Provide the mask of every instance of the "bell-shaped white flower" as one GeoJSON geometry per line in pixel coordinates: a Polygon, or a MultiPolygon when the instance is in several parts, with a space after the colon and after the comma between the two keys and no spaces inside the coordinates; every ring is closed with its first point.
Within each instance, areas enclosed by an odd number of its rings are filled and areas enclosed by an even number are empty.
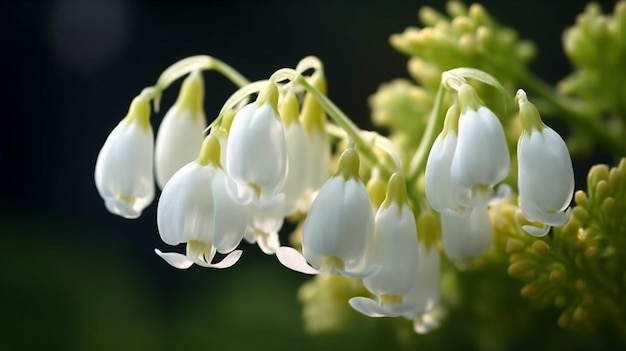
{"type": "Polygon", "coordinates": [[[307,189],[307,183],[309,176],[308,158],[309,154],[309,144],[305,130],[299,120],[299,110],[297,98],[292,91],[287,91],[281,101],[279,109],[285,127],[288,171],[283,190],[285,195],[284,204],[285,215],[288,216],[297,212],[305,212],[308,206],[305,202],[306,200],[305,194],[307,189]]]}
{"type": "Polygon", "coordinates": [[[551,226],[562,226],[569,220],[570,214],[569,206],[574,192],[574,174],[571,160],[566,144],[559,134],[552,129],[543,124],[537,110],[526,98],[525,92],[519,91],[517,97],[519,102],[523,131],[518,142],[517,152],[518,156],[518,183],[520,207],[525,217],[530,221],[536,221],[545,225],[541,229],[531,226],[522,226],[525,231],[536,236],[542,236],[546,234],[551,226]]]}
{"type": "Polygon", "coordinates": [[[377,296],[378,301],[363,297],[350,298],[349,303],[353,308],[361,313],[371,317],[393,317],[400,316],[414,309],[414,304],[407,304],[404,298],[409,292],[413,284],[418,266],[418,253],[417,230],[414,216],[406,201],[406,191],[404,178],[398,174],[393,174],[389,181],[386,198],[376,214],[374,236],[368,247],[365,261],[367,266],[380,266],[378,272],[362,280],[368,291],[377,296]]]}
{"type": "Polygon", "coordinates": [[[454,157],[457,143],[457,137],[456,130],[460,111],[456,104],[450,107],[446,115],[443,131],[436,138],[430,150],[425,169],[425,191],[428,202],[432,208],[440,212],[450,209],[456,210],[459,206],[458,202],[458,193],[462,190],[452,182],[451,173],[452,162],[454,157]]]}
{"type": "Polygon", "coordinates": [[[441,213],[441,224],[443,249],[447,256],[459,269],[464,270],[470,267],[474,258],[481,256],[487,252],[491,244],[491,225],[488,211],[486,206],[480,206],[466,210],[463,214],[451,210],[447,210],[441,213]]]}
{"type": "Polygon", "coordinates": [[[268,88],[261,92],[257,101],[247,105],[237,112],[231,125],[227,139],[225,168],[228,173],[237,183],[239,187],[237,195],[242,193],[251,188],[257,201],[274,201],[274,197],[281,192],[287,173],[287,152],[284,128],[276,109],[278,96],[277,87],[273,84],[268,84],[268,88]]]}
{"type": "MultiPolygon", "coordinates": [[[[307,159],[308,166],[307,185],[310,193],[316,193],[320,188],[324,184],[331,174],[330,163],[331,165],[331,143],[326,128],[326,124],[327,118],[326,113],[315,97],[308,93],[303,98],[301,115],[302,123],[307,133],[309,145],[307,159]]],[[[322,71],[317,71],[310,77],[310,84],[323,94],[327,93],[327,86],[325,77],[322,71]]]]}
{"type": "Polygon", "coordinates": [[[344,152],[341,158],[338,172],[323,185],[313,203],[303,225],[302,244],[302,254],[292,248],[286,247],[280,247],[276,253],[278,259],[285,266],[296,271],[308,274],[326,273],[341,274],[356,277],[364,277],[376,272],[379,267],[370,267],[361,271],[367,246],[371,239],[374,227],[374,216],[366,188],[358,177],[359,167],[358,153],[351,148],[344,152]]]}
{"type": "Polygon", "coordinates": [[[94,175],[96,187],[108,210],[112,213],[130,219],[139,217],[144,208],[150,204],[154,197],[153,156],[154,140],[153,131],[149,121],[150,115],[150,109],[149,100],[142,96],[138,96],[132,102],[127,115],[113,130],[106,140],[97,158],[94,175]]]}
{"type": "Polygon", "coordinates": [[[471,192],[466,207],[472,207],[485,204],[491,194],[493,186],[500,182],[507,176],[510,169],[510,159],[503,127],[494,113],[486,107],[482,106],[473,88],[467,84],[459,88],[459,104],[461,108],[461,114],[458,124],[458,138],[455,152],[451,167],[451,178],[455,185],[471,192]]]}
{"type": "Polygon", "coordinates": [[[225,268],[237,262],[242,251],[234,251],[244,235],[250,216],[249,207],[233,200],[227,190],[227,183],[232,182],[220,166],[219,159],[219,142],[214,135],[209,135],[204,143],[200,157],[177,171],[167,183],[160,197],[157,212],[157,224],[161,238],[167,245],[176,245],[187,242],[187,255],[176,253],[164,253],[156,249],[156,253],[177,269],[188,269],[193,263],[206,267],[225,268]],[[216,252],[228,255],[219,263],[211,263],[216,252]]]}
{"type": "Polygon", "coordinates": [[[435,246],[420,240],[418,247],[418,261],[415,279],[411,290],[405,298],[405,303],[413,305],[413,309],[403,316],[413,322],[415,333],[424,334],[437,327],[439,324],[434,312],[438,306],[441,296],[440,254],[435,246]]]}
{"type": "Polygon", "coordinates": [[[188,163],[195,159],[198,154],[204,138],[204,131],[206,127],[206,120],[203,108],[204,90],[201,72],[197,71],[190,74],[183,82],[176,102],[168,111],[162,121],[157,134],[155,146],[155,158],[154,163],[157,183],[161,190],[174,173],[188,163]]]}

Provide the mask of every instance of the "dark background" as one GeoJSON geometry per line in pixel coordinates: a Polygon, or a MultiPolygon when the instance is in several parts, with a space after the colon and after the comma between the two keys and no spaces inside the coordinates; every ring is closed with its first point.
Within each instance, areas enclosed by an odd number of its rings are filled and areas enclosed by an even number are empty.
{"type": "MultiPolygon", "coordinates": [[[[205,53],[226,61],[252,80],[267,78],[275,69],[294,66],[301,57],[314,54],[325,62],[331,99],[361,125],[368,126],[369,111],[366,101],[381,83],[397,77],[406,77],[406,57],[394,51],[388,43],[389,35],[417,25],[417,9],[427,3],[443,11],[443,1],[132,1],[114,0],[20,1],[0,1],[0,91],[0,320],[0,349],[30,349],[40,345],[45,349],[85,350],[100,349],[178,349],[185,345],[203,348],[222,347],[247,349],[266,346],[290,349],[297,343],[303,348],[329,348],[347,343],[353,347],[376,348],[376,335],[346,335],[315,340],[303,334],[296,289],[305,278],[281,268],[273,257],[263,256],[256,247],[245,244],[242,261],[226,272],[194,268],[183,272],[175,271],[153,253],[153,248],[168,249],[159,239],[155,223],[155,204],[147,208],[140,219],[130,221],[108,214],[94,186],[93,173],[96,156],[107,135],[125,114],[131,99],[145,86],[153,85],[161,71],[181,57],[205,53]]],[[[533,70],[552,84],[571,71],[560,45],[562,29],[572,24],[585,3],[578,1],[482,1],[501,23],[517,28],[521,37],[535,40],[540,51],[533,70]]],[[[207,118],[212,118],[235,87],[211,71],[205,75],[207,118]]],[[[177,95],[178,82],[165,95],[162,105],[165,111],[177,95]]],[[[163,113],[153,117],[155,132],[163,113]]]]}

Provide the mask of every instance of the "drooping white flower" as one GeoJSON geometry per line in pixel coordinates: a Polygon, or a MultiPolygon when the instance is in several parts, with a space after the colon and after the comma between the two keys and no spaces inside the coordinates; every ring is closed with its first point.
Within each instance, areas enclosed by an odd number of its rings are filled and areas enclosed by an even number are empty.
{"type": "MultiPolygon", "coordinates": [[[[307,185],[310,193],[316,193],[320,188],[324,184],[331,174],[330,163],[331,165],[331,145],[328,134],[326,131],[326,122],[327,118],[326,113],[315,97],[307,93],[303,98],[301,115],[302,123],[307,133],[309,145],[307,159],[308,167],[307,185]]],[[[310,84],[323,94],[326,94],[327,88],[326,80],[322,71],[317,71],[310,79],[310,84]]]]}
{"type": "Polygon", "coordinates": [[[157,212],[157,223],[161,239],[169,245],[187,244],[187,255],[176,253],[164,253],[156,249],[156,253],[177,269],[188,269],[193,263],[206,267],[226,268],[237,262],[242,252],[235,249],[243,237],[250,217],[249,207],[233,200],[227,190],[227,183],[232,181],[219,165],[219,142],[215,136],[209,135],[205,141],[202,152],[197,161],[193,161],[177,171],[167,183],[160,197],[157,212]],[[219,264],[211,262],[217,252],[228,255],[219,264]]]}
{"type": "Polygon", "coordinates": [[[551,226],[563,226],[569,219],[570,214],[569,207],[574,191],[574,174],[571,160],[566,144],[557,132],[543,124],[536,108],[523,96],[518,91],[518,98],[520,106],[520,116],[524,129],[519,139],[517,148],[518,158],[518,177],[519,199],[520,206],[524,215],[528,220],[542,223],[545,227],[540,229],[531,226],[522,227],[529,233],[536,236],[542,236],[546,234],[551,226]]]}
{"type": "Polygon", "coordinates": [[[308,206],[305,203],[306,199],[305,195],[310,174],[308,165],[309,145],[306,132],[299,120],[300,113],[296,96],[290,89],[283,96],[279,107],[279,111],[285,126],[285,133],[287,153],[287,163],[288,167],[287,176],[284,184],[283,191],[285,195],[284,204],[284,214],[288,216],[297,212],[304,212],[308,206]]]}
{"type": "Polygon", "coordinates": [[[162,121],[157,134],[155,146],[155,172],[157,183],[161,189],[176,171],[197,157],[204,138],[204,131],[206,127],[206,120],[203,108],[204,90],[201,72],[197,71],[190,74],[183,82],[176,102],[168,111],[162,121]]]}
{"type": "Polygon", "coordinates": [[[457,135],[456,130],[460,111],[456,104],[450,107],[446,115],[444,128],[435,140],[430,150],[425,169],[425,191],[428,202],[432,208],[440,212],[450,209],[456,210],[459,206],[458,202],[458,193],[462,190],[452,182],[451,173],[452,162],[454,157],[457,143],[457,135]]]}
{"type": "Polygon", "coordinates": [[[473,207],[479,205],[484,205],[491,195],[492,188],[506,177],[510,169],[510,159],[503,128],[499,120],[491,110],[479,103],[475,91],[468,85],[464,85],[459,91],[459,102],[461,109],[461,114],[458,124],[458,139],[451,167],[451,177],[454,184],[459,187],[471,191],[466,207],[473,207]]]}
{"type": "Polygon", "coordinates": [[[416,275],[412,288],[405,298],[405,303],[413,305],[413,309],[403,316],[408,319],[413,321],[415,333],[424,334],[435,328],[439,325],[438,321],[433,313],[439,304],[441,293],[440,254],[436,247],[421,240],[418,245],[418,261],[416,275]]]}
{"type": "Polygon", "coordinates": [[[329,273],[348,275],[356,277],[368,276],[379,269],[373,266],[360,272],[366,250],[374,229],[374,216],[366,188],[358,177],[359,163],[358,153],[351,148],[344,152],[340,160],[339,171],[322,186],[311,207],[303,226],[302,243],[302,254],[292,248],[286,247],[280,247],[276,253],[278,259],[285,266],[296,271],[308,274],[329,273]]]}
{"type": "Polygon", "coordinates": [[[281,192],[287,173],[287,153],[284,129],[276,110],[278,90],[274,84],[269,84],[266,94],[262,92],[256,102],[250,103],[237,112],[231,125],[227,139],[225,168],[228,173],[237,183],[240,189],[238,193],[244,192],[241,188],[252,189],[257,200],[262,201],[275,201],[269,199],[274,197],[281,192]]]}
{"type": "Polygon", "coordinates": [[[387,196],[384,202],[376,214],[374,236],[368,247],[365,261],[367,266],[380,266],[379,270],[374,274],[363,279],[363,283],[368,291],[377,296],[377,301],[364,297],[355,297],[348,300],[351,306],[361,313],[371,317],[393,317],[400,316],[414,309],[414,304],[408,304],[403,300],[412,287],[418,267],[418,257],[417,230],[414,216],[406,201],[406,190],[404,180],[399,174],[394,174],[390,179],[387,190],[387,196]]]}
{"type": "Polygon", "coordinates": [[[149,100],[139,95],[132,102],[127,115],[113,130],[108,137],[99,153],[96,163],[94,178],[97,189],[107,208],[112,213],[130,219],[139,217],[144,208],[150,204],[154,197],[153,156],[154,140],[153,131],[149,121],[150,115],[150,109],[149,100]]]}
{"type": "Polygon", "coordinates": [[[441,212],[441,224],[443,249],[447,256],[459,269],[463,270],[470,267],[474,258],[481,256],[488,251],[491,243],[492,229],[486,205],[465,210],[464,214],[449,210],[441,212]]]}

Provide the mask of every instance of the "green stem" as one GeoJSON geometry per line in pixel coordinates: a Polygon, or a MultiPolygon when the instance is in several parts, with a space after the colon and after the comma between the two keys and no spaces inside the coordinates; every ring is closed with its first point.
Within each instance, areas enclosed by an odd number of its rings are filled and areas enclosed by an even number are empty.
{"type": "Polygon", "coordinates": [[[213,57],[205,55],[197,55],[188,57],[178,61],[165,69],[159,77],[154,87],[155,91],[154,100],[154,108],[158,112],[161,96],[161,92],[169,87],[175,81],[185,75],[197,70],[215,70],[227,78],[237,86],[242,87],[250,83],[248,80],[234,68],[222,61],[213,57]]]}
{"type": "Polygon", "coordinates": [[[407,180],[407,184],[413,184],[425,168],[428,153],[436,137],[436,131],[441,130],[443,125],[442,110],[445,88],[443,84],[441,84],[436,95],[433,108],[427,122],[426,128],[415,153],[409,164],[407,180]]]}
{"type": "Polygon", "coordinates": [[[517,77],[522,85],[527,86],[528,90],[542,97],[545,101],[555,112],[554,116],[558,118],[568,119],[568,122],[587,133],[606,148],[618,154],[626,155],[626,144],[621,140],[607,131],[598,120],[589,118],[589,117],[572,108],[565,100],[555,95],[554,90],[539,78],[531,73],[522,74],[517,77]]]}
{"type": "MultiPolygon", "coordinates": [[[[339,107],[338,107],[326,96],[309,83],[303,76],[292,70],[279,70],[274,74],[278,77],[287,77],[304,88],[308,93],[312,95],[338,126],[344,130],[355,146],[362,154],[369,161],[373,164],[379,164],[378,156],[374,153],[369,144],[360,136],[360,130],[339,107]]],[[[385,171],[391,173],[394,171],[385,166],[385,171]]]]}

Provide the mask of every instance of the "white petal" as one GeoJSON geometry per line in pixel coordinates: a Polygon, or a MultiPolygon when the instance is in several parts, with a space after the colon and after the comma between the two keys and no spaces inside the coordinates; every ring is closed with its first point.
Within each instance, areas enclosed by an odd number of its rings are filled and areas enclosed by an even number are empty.
{"type": "Polygon", "coordinates": [[[226,170],[231,177],[241,184],[255,184],[260,187],[262,192],[272,194],[278,192],[284,183],[287,173],[287,155],[286,144],[283,126],[270,104],[259,106],[255,102],[244,106],[235,116],[230,129],[227,141],[226,170]]]}
{"type": "Polygon", "coordinates": [[[530,225],[524,225],[523,224],[522,229],[529,234],[536,237],[541,237],[546,236],[550,229],[550,226],[545,226],[541,227],[541,228],[530,225]]]}
{"type": "Polygon", "coordinates": [[[216,170],[212,165],[204,167],[196,162],[191,162],[178,171],[168,182],[162,192],[157,209],[157,223],[161,239],[169,245],[175,245],[193,240],[213,245],[214,207],[214,201],[211,183],[216,170]]]}
{"type": "Polygon", "coordinates": [[[363,281],[366,288],[376,295],[386,294],[397,295],[406,295],[413,284],[415,278],[418,261],[418,253],[417,232],[414,214],[406,204],[400,209],[394,200],[388,207],[382,206],[376,215],[374,236],[367,252],[366,259],[367,265],[380,265],[382,269],[375,275],[367,278],[363,281]]]}
{"type": "Polygon", "coordinates": [[[242,254],[242,250],[235,250],[230,253],[219,262],[217,263],[207,263],[200,261],[194,262],[199,265],[204,267],[209,268],[223,269],[228,268],[235,264],[240,258],[242,254]]]}
{"type": "Polygon", "coordinates": [[[302,254],[296,250],[290,247],[282,246],[276,250],[276,256],[281,264],[286,267],[297,272],[314,275],[315,274],[319,274],[319,272],[308,264],[306,260],[302,254]]]}
{"type": "Polygon", "coordinates": [[[412,307],[408,305],[404,304],[393,305],[388,307],[383,307],[377,302],[369,298],[363,297],[354,297],[349,300],[350,306],[357,311],[367,316],[372,317],[396,317],[401,316],[410,310],[412,307]]]}
{"type": "Polygon", "coordinates": [[[462,188],[472,189],[478,185],[483,185],[491,187],[503,180],[508,174],[510,167],[510,160],[503,128],[497,117],[487,107],[480,107],[478,111],[468,110],[459,117],[458,139],[454,156],[451,167],[451,176],[453,183],[462,188]]]}
{"type": "Polygon", "coordinates": [[[297,123],[292,123],[287,127],[286,134],[286,142],[288,161],[288,168],[287,177],[283,189],[285,196],[285,200],[286,214],[291,214],[294,210],[301,197],[304,195],[307,188],[308,172],[308,154],[309,142],[305,131],[301,124],[297,123]]]}
{"type": "Polygon", "coordinates": [[[457,142],[456,134],[452,131],[443,136],[443,132],[437,137],[430,151],[427,161],[425,171],[425,185],[426,195],[429,203],[432,208],[440,212],[446,209],[454,209],[457,207],[455,194],[456,190],[451,178],[451,167],[457,142]]]}
{"type": "Polygon", "coordinates": [[[204,138],[204,130],[206,127],[206,120],[203,112],[198,115],[193,115],[190,109],[181,109],[175,104],[166,114],[162,121],[157,134],[155,146],[155,173],[157,182],[160,188],[164,188],[165,184],[178,169],[197,158],[204,138]]]}
{"type": "Polygon", "coordinates": [[[370,265],[364,269],[358,270],[357,269],[353,270],[340,270],[336,269],[332,273],[341,275],[349,278],[358,279],[363,279],[374,276],[376,274],[381,270],[381,265],[370,265]]]}
{"type": "Polygon", "coordinates": [[[277,249],[280,247],[279,237],[277,232],[270,232],[268,233],[262,233],[261,235],[257,235],[257,241],[256,239],[257,244],[262,251],[266,254],[271,255],[275,254],[277,249]]]}
{"type": "Polygon", "coordinates": [[[389,311],[383,307],[377,302],[369,298],[363,297],[353,297],[348,301],[351,307],[357,311],[367,316],[372,317],[389,317],[389,311]]]}
{"type": "Polygon", "coordinates": [[[407,313],[405,317],[413,319],[434,309],[439,303],[441,296],[440,253],[434,245],[428,251],[423,243],[418,243],[418,262],[416,274],[411,291],[404,298],[405,302],[414,306],[414,309],[407,313]]]}
{"type": "Polygon", "coordinates": [[[243,205],[239,203],[231,198],[227,189],[227,183],[232,182],[221,168],[216,171],[212,181],[211,187],[213,195],[214,207],[213,238],[213,244],[218,252],[223,253],[231,252],[238,246],[243,237],[251,217],[251,210],[249,205],[243,205]]]}
{"type": "Polygon", "coordinates": [[[473,258],[477,257],[487,252],[491,243],[491,226],[488,213],[486,207],[477,207],[463,214],[460,214],[453,211],[446,211],[441,213],[442,238],[443,248],[447,256],[456,264],[459,269],[466,269],[473,258]]]}
{"type": "Polygon", "coordinates": [[[179,253],[172,252],[168,253],[164,253],[157,249],[155,249],[155,253],[162,258],[169,264],[173,267],[179,269],[188,269],[194,262],[188,259],[186,256],[179,253]]]}
{"type": "Polygon", "coordinates": [[[546,126],[541,132],[534,130],[530,135],[523,133],[518,142],[518,180],[521,208],[527,218],[532,221],[540,221],[546,224],[561,226],[570,218],[558,213],[568,209],[574,190],[574,178],[572,164],[566,144],[558,134],[546,126]]]}
{"type": "Polygon", "coordinates": [[[104,199],[108,209],[113,213],[128,218],[136,218],[152,201],[154,197],[153,154],[153,133],[151,127],[144,128],[138,123],[124,119],[115,127],[108,137],[99,153],[96,163],[94,176],[97,189],[100,195],[104,199]]]}
{"type": "Polygon", "coordinates": [[[330,179],[324,184],[312,205],[303,227],[303,253],[312,266],[319,269],[323,257],[338,257],[346,263],[346,270],[350,270],[356,267],[364,257],[366,246],[372,236],[374,218],[367,190],[361,182],[353,179],[346,181],[341,175],[330,179]]]}
{"type": "Polygon", "coordinates": [[[127,202],[119,199],[113,198],[106,198],[105,201],[105,205],[108,211],[112,213],[116,214],[128,219],[135,219],[139,217],[141,213],[134,208],[130,206],[127,202]]]}
{"type": "Polygon", "coordinates": [[[490,199],[487,203],[487,207],[495,206],[502,203],[506,201],[513,195],[513,191],[511,187],[507,184],[502,183],[498,187],[496,194],[490,198],[490,199]]]}
{"type": "Polygon", "coordinates": [[[415,318],[413,323],[414,331],[418,334],[426,334],[434,329],[438,328],[440,324],[438,320],[431,313],[427,313],[415,318]]]}
{"type": "Polygon", "coordinates": [[[331,174],[330,167],[331,144],[328,135],[325,131],[321,131],[317,128],[313,128],[309,135],[309,143],[307,161],[307,167],[308,173],[307,180],[308,190],[316,192],[327,181],[331,174]]]}

